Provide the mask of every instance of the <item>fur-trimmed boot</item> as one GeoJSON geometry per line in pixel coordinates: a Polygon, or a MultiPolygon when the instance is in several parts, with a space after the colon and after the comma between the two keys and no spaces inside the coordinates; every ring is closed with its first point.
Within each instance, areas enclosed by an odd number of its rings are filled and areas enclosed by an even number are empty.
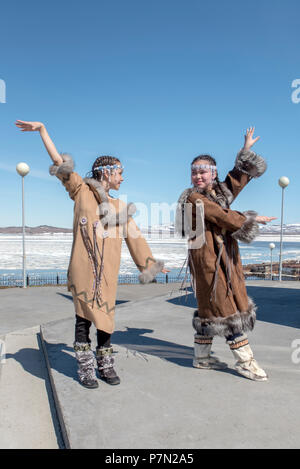
{"type": "Polygon", "coordinates": [[[102,378],[106,382],[111,385],[116,385],[120,384],[120,379],[117,375],[113,367],[114,363],[114,359],[112,355],[113,353],[113,347],[96,347],[96,356],[98,369],[101,380],[102,378]]]}
{"type": "Polygon", "coordinates": [[[195,368],[206,369],[210,369],[221,370],[227,368],[227,363],[221,362],[218,358],[211,356],[211,351],[213,338],[211,337],[203,336],[195,333],[194,346],[194,356],[193,365],[195,368]]]}
{"type": "Polygon", "coordinates": [[[82,385],[87,388],[92,389],[98,388],[98,382],[96,377],[95,366],[95,357],[93,352],[89,343],[74,342],[73,344],[76,358],[78,366],[78,374],[79,380],[82,385]]]}
{"type": "Polygon", "coordinates": [[[244,334],[232,340],[227,340],[227,344],[229,345],[232,352],[234,356],[237,361],[235,365],[236,371],[243,376],[249,379],[257,381],[267,381],[268,377],[264,370],[260,367],[254,358],[253,353],[249,344],[247,336],[244,334]]]}

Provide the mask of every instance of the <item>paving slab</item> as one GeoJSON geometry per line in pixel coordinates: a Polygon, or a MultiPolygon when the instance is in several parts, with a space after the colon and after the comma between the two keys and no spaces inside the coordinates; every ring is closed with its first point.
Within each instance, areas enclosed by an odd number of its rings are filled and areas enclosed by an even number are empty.
{"type": "MultiPolygon", "coordinates": [[[[248,293],[258,305],[258,320],[254,331],[248,335],[256,359],[268,373],[270,379],[266,382],[254,382],[240,376],[233,370],[234,360],[223,338],[214,339],[214,353],[230,366],[226,371],[199,370],[192,368],[193,344],[192,316],[196,303],[192,293],[176,292],[151,299],[134,301],[117,309],[116,319],[117,327],[112,339],[115,351],[116,368],[121,379],[121,385],[112,387],[101,381],[98,389],[86,390],[78,382],[72,346],[74,329],[74,318],[54,321],[41,327],[41,333],[65,439],[66,446],[72,448],[138,449],[145,448],[299,448],[300,420],[299,391],[300,363],[295,358],[295,341],[300,339],[300,290],[298,286],[272,285],[248,282],[248,293]]],[[[95,332],[91,336],[95,348],[95,332]]]]}

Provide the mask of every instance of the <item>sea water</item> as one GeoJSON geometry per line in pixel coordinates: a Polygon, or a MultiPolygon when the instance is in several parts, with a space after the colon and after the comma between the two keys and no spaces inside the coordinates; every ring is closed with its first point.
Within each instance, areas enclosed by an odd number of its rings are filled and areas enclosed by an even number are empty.
{"type": "MultiPolygon", "coordinates": [[[[63,273],[67,271],[72,245],[72,233],[58,233],[54,234],[26,235],[26,269],[29,274],[63,273]]],[[[174,238],[157,239],[148,239],[154,258],[163,260],[171,275],[177,275],[183,266],[187,255],[187,249],[185,241],[174,238]]],[[[22,270],[23,248],[21,235],[0,235],[0,276],[21,274],[22,270]]],[[[255,241],[249,245],[240,243],[240,252],[243,264],[261,263],[270,261],[270,250],[269,246],[270,240],[265,241],[255,241]]],[[[125,242],[123,240],[120,270],[120,275],[129,275],[138,273],[137,269],[131,257],[125,242]]],[[[291,259],[296,260],[300,260],[300,242],[291,240],[283,242],[283,260],[291,259]]],[[[279,258],[279,251],[280,247],[279,242],[275,242],[275,248],[273,251],[273,262],[278,262],[279,258]]]]}

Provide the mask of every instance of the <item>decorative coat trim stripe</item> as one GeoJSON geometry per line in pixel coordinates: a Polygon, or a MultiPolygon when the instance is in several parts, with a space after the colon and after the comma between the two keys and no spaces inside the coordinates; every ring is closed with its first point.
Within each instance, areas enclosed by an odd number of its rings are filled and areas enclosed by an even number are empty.
{"type": "MultiPolygon", "coordinates": [[[[69,289],[75,297],[79,299],[85,303],[88,304],[92,305],[93,303],[93,298],[89,299],[86,291],[82,291],[78,293],[74,284],[73,284],[71,285],[70,285],[69,289]],[[84,298],[79,298],[81,296],[84,298]]],[[[115,310],[115,305],[111,308],[109,308],[108,302],[105,302],[100,305],[99,304],[99,309],[101,308],[105,308],[105,313],[108,314],[115,310]]]]}

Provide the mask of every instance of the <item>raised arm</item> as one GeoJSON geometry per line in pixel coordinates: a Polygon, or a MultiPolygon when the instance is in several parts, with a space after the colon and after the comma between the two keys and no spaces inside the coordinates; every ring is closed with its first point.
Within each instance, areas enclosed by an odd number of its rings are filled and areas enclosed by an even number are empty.
{"type": "Polygon", "coordinates": [[[53,162],[49,169],[50,174],[57,177],[62,182],[69,194],[72,200],[74,200],[79,192],[83,187],[87,188],[82,179],[81,176],[74,172],[74,163],[72,157],[65,153],[59,154],[46,129],[44,124],[40,122],[33,122],[17,120],[15,125],[23,131],[38,131],[40,134],[46,149],[53,162]]]}
{"type": "Polygon", "coordinates": [[[234,167],[227,175],[226,179],[222,184],[226,186],[232,194],[230,202],[231,203],[252,178],[259,178],[266,170],[267,166],[265,160],[259,155],[252,151],[253,145],[257,142],[260,137],[254,138],[254,132],[255,128],[250,127],[246,132],[244,139],[245,139],[243,148],[239,152],[236,158],[234,167]]]}
{"type": "Polygon", "coordinates": [[[48,133],[44,124],[40,122],[33,122],[27,121],[17,120],[15,125],[23,131],[37,131],[39,132],[44,144],[47,151],[55,166],[60,166],[63,162],[63,158],[58,152],[55,146],[48,133]]]}

